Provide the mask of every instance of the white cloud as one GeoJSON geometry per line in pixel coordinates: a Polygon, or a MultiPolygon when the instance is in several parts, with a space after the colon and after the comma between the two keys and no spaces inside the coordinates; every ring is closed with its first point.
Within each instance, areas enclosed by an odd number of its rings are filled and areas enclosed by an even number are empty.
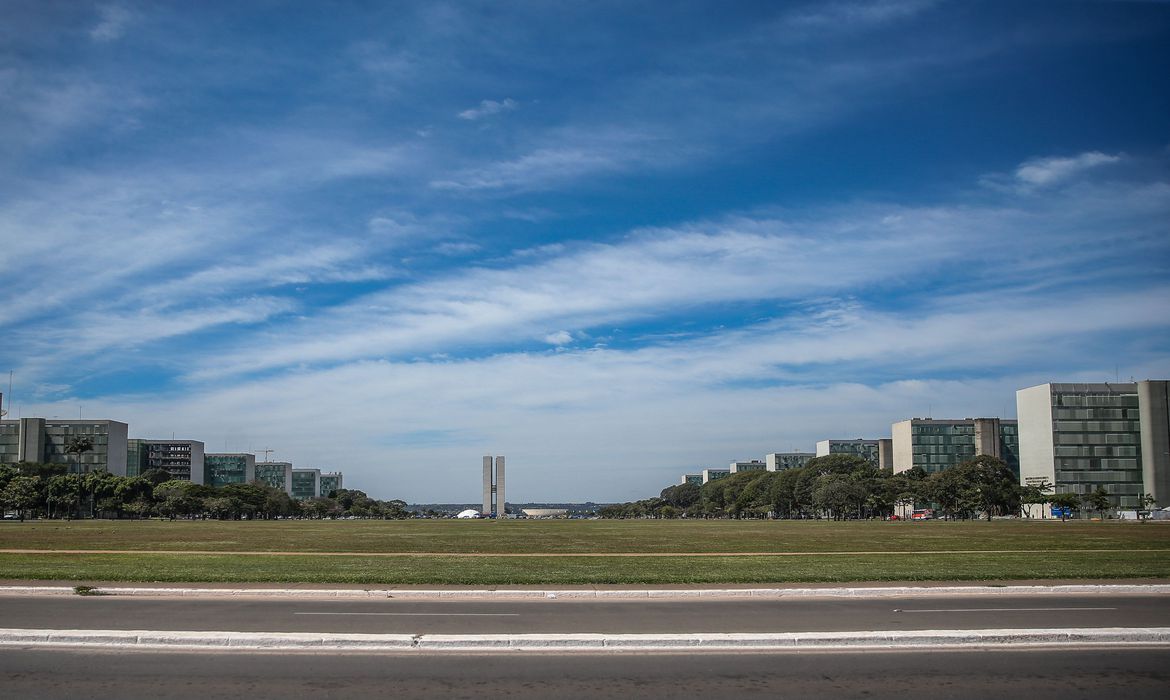
{"type": "Polygon", "coordinates": [[[824,2],[812,3],[816,9],[809,11],[797,11],[785,18],[787,23],[800,28],[822,27],[828,29],[845,30],[874,25],[878,25],[913,16],[937,4],[937,0],[877,0],[872,2],[824,2]]]}
{"type": "Polygon", "coordinates": [[[439,254],[453,257],[470,255],[481,250],[481,246],[475,243],[464,241],[450,241],[439,244],[434,250],[439,254]]]}
{"type": "Polygon", "coordinates": [[[432,180],[431,187],[442,190],[546,190],[561,187],[568,181],[645,167],[660,169],[685,161],[694,155],[695,148],[674,143],[661,134],[638,128],[564,128],[543,134],[542,143],[514,158],[498,160],[460,170],[447,177],[432,180]]]}
{"type": "MultiPolygon", "coordinates": [[[[466,351],[516,343],[525,338],[544,338],[550,327],[585,329],[604,336],[609,328],[636,325],[650,318],[684,319],[693,309],[741,303],[780,305],[902,287],[927,275],[962,279],[971,284],[996,289],[1051,284],[1065,278],[1069,269],[1088,264],[1097,276],[1132,268],[1133,255],[1155,260],[1165,244],[1163,219],[1170,214],[1170,185],[1155,184],[1147,187],[1103,187],[1030,200],[1030,208],[962,206],[922,208],[856,205],[794,217],[744,216],[674,227],[636,231],[617,242],[554,246],[537,255],[522,254],[492,261],[491,267],[463,269],[400,285],[322,311],[304,324],[282,328],[283,341],[266,345],[262,353],[244,344],[192,365],[192,378],[203,379],[308,363],[331,363],[459,349],[466,351]],[[1099,246],[1073,245],[1073,241],[1112,241],[1103,257],[1099,246]],[[1124,225],[1116,217],[1123,210],[1124,225]]],[[[837,311],[823,322],[850,320],[837,311]]]]}
{"type": "MultiPolygon", "coordinates": [[[[819,308],[797,318],[685,341],[624,350],[568,350],[558,353],[504,353],[468,360],[361,361],[317,371],[305,370],[169,396],[86,400],[86,413],[128,420],[133,436],[151,437],[180,431],[219,449],[240,450],[273,447],[299,465],[341,468],[351,485],[383,498],[402,497],[412,501],[473,501],[478,491],[477,457],[491,451],[509,456],[510,490],[516,500],[606,500],[645,497],[674,482],[682,472],[792,448],[811,449],[816,440],[834,437],[888,437],[890,423],[932,411],[935,417],[1014,416],[1014,390],[1048,380],[1097,380],[1095,361],[1082,348],[1095,338],[1108,337],[1110,358],[1126,347],[1126,332],[1148,333],[1170,290],[1162,287],[1150,291],[1052,297],[1003,294],[963,300],[941,297],[930,307],[896,312],[856,305],[843,322],[818,325],[819,308]],[[894,367],[900,378],[864,384],[848,379],[894,367]],[[939,379],[949,371],[985,379],[939,379]],[[1000,368],[1019,365],[1025,368],[1003,373],[1000,368]]],[[[1165,376],[1170,356],[1163,350],[1122,368],[1140,376],[1165,376]]],[[[48,416],[77,410],[65,402],[25,408],[48,416]]]]}
{"type": "Polygon", "coordinates": [[[93,40],[99,42],[108,42],[116,40],[122,37],[135,15],[126,8],[116,3],[99,7],[99,21],[90,31],[90,35],[93,40]]]}
{"type": "Polygon", "coordinates": [[[565,330],[561,330],[544,336],[544,342],[552,345],[559,346],[567,345],[573,341],[573,337],[571,333],[565,330]]]}
{"type": "Polygon", "coordinates": [[[1041,187],[1067,180],[1085,171],[1104,165],[1116,163],[1122,160],[1121,155],[1109,155],[1095,150],[1072,157],[1060,157],[1038,158],[1024,162],[1015,171],[1015,178],[1025,185],[1041,187]]]}
{"type": "Polygon", "coordinates": [[[481,101],[478,107],[473,108],[462,111],[457,116],[461,119],[473,121],[486,117],[517,109],[519,105],[516,101],[510,98],[506,98],[500,101],[486,99],[481,101]]]}

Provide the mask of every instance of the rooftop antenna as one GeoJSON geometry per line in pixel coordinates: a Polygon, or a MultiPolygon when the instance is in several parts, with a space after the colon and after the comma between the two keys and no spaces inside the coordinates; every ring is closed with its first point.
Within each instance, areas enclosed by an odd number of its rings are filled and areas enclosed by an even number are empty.
{"type": "Polygon", "coordinates": [[[11,412],[12,382],[13,384],[13,372],[11,369],[9,374],[8,397],[8,410],[4,412],[2,404],[0,406],[0,415],[6,415],[11,412]]]}
{"type": "Polygon", "coordinates": [[[266,448],[262,450],[257,450],[257,452],[264,452],[264,462],[268,462],[269,455],[276,451],[271,449],[266,448]]]}

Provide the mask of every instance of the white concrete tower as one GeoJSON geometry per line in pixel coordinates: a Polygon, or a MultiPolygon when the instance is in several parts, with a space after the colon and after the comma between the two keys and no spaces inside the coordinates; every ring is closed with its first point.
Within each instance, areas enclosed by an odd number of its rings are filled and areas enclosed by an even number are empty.
{"type": "Polygon", "coordinates": [[[495,456],[495,484],[496,518],[506,518],[505,474],[505,456],[495,456]]]}

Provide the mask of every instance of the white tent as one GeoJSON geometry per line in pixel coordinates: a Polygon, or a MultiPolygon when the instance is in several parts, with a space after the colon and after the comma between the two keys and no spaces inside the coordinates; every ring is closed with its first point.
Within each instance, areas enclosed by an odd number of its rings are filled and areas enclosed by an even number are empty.
{"type": "Polygon", "coordinates": [[[481,514],[477,511],[473,509],[469,509],[458,513],[456,517],[464,519],[471,518],[480,518],[481,514]]]}

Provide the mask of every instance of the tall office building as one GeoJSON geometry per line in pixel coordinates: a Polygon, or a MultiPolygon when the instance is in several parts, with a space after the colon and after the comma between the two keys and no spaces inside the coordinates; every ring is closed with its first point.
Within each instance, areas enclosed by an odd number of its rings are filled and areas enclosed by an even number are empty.
{"type": "Polygon", "coordinates": [[[255,469],[256,463],[254,454],[240,453],[209,453],[204,455],[204,483],[211,486],[218,487],[230,484],[244,484],[252,482],[255,478],[255,469]]]}
{"type": "Polygon", "coordinates": [[[765,460],[766,470],[772,472],[803,467],[812,459],[816,457],[816,453],[794,452],[786,453],[771,453],[765,456],[765,460]]]}
{"type": "Polygon", "coordinates": [[[730,463],[729,468],[729,472],[734,474],[752,471],[766,471],[766,462],[759,460],[752,460],[748,461],[738,461],[730,463]]]}
{"type": "Polygon", "coordinates": [[[892,424],[892,439],[893,472],[900,473],[919,466],[928,473],[939,472],[981,455],[988,455],[1002,459],[1015,474],[1019,473],[1019,438],[1017,421],[997,418],[957,419],[925,419],[915,418],[892,424]]]}
{"type": "Polygon", "coordinates": [[[319,478],[319,492],[322,497],[330,497],[333,492],[343,488],[343,482],[342,473],[338,472],[322,472],[319,478]]]}
{"type": "Polygon", "coordinates": [[[495,456],[494,461],[494,475],[493,471],[493,457],[489,455],[483,457],[483,508],[482,513],[484,517],[494,517],[501,518],[506,516],[505,469],[505,456],[495,456]]]}
{"type": "Polygon", "coordinates": [[[204,442],[192,440],[161,440],[129,439],[127,446],[127,476],[138,476],[150,469],[162,469],[170,473],[172,479],[184,480],[203,485],[205,476],[204,451],[204,442]]]}
{"type": "Polygon", "coordinates": [[[29,462],[67,464],[71,473],[104,470],[116,475],[126,476],[127,458],[128,427],[126,423],[110,420],[69,420],[38,418],[0,421],[0,463],[29,462]],[[76,437],[90,438],[92,450],[77,455],[67,453],[66,448],[70,440],[76,437]]]}
{"type": "Polygon", "coordinates": [[[685,474],[681,476],[680,485],[692,484],[701,486],[704,483],[702,474],[685,474]]]}
{"type": "Polygon", "coordinates": [[[1158,507],[1170,506],[1170,414],[1167,389],[1170,381],[1146,381],[1134,383],[1050,383],[1017,390],[1017,411],[1020,423],[1021,455],[1021,484],[1048,482],[1059,493],[1088,494],[1100,487],[1109,493],[1115,506],[1131,508],[1139,506],[1143,494],[1151,494],[1158,507]]]}
{"type": "Polygon", "coordinates": [[[304,500],[317,497],[321,495],[320,485],[321,469],[310,469],[294,468],[291,473],[291,493],[292,497],[298,500],[304,500]]]}
{"type": "Polygon", "coordinates": [[[816,456],[821,457],[836,454],[844,454],[862,457],[876,466],[884,466],[882,456],[883,449],[890,449],[891,440],[871,439],[855,439],[837,440],[832,439],[819,441],[816,445],[816,456]]]}
{"type": "Polygon", "coordinates": [[[289,462],[256,462],[255,467],[255,479],[269,486],[285,491],[289,496],[293,496],[292,485],[293,464],[289,462]]]}
{"type": "Polygon", "coordinates": [[[712,481],[728,477],[731,473],[729,469],[705,469],[701,471],[702,484],[706,484],[712,481]]]}

